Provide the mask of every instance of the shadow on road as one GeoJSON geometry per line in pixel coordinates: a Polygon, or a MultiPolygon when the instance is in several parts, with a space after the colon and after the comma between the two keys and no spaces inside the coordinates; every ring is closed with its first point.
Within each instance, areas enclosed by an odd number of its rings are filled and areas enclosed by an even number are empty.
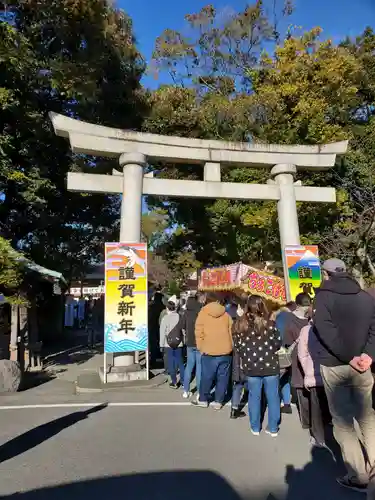
{"type": "Polygon", "coordinates": [[[85,499],[96,500],[148,500],[208,500],[212,499],[219,500],[270,500],[274,498],[265,493],[256,493],[243,496],[237,492],[224,478],[215,472],[207,470],[177,470],[175,471],[168,471],[144,473],[102,478],[66,484],[50,488],[41,489],[20,493],[1,498],[9,500],[80,500],[85,499]]]}
{"type": "Polygon", "coordinates": [[[103,354],[104,348],[102,344],[96,344],[93,348],[82,346],[82,345],[64,350],[55,354],[51,354],[44,357],[44,362],[43,364],[44,368],[51,368],[63,365],[63,366],[75,364],[80,365],[88,361],[93,357],[100,354],[103,354]]]}
{"type": "Polygon", "coordinates": [[[23,375],[21,385],[19,391],[20,392],[26,391],[33,388],[38,387],[51,381],[56,379],[56,374],[61,373],[66,371],[64,368],[59,370],[55,370],[54,373],[44,372],[46,371],[36,372],[30,372],[26,371],[23,375]]]}
{"type": "MultiPolygon", "coordinates": [[[[292,465],[286,465],[285,481],[288,486],[288,490],[285,499],[286,500],[356,500],[364,497],[362,493],[354,493],[339,486],[336,480],[337,477],[345,473],[342,462],[337,462],[335,454],[327,449],[313,447],[311,451],[311,461],[302,469],[297,469],[292,465]]],[[[266,500],[284,500],[283,497],[279,498],[271,496],[266,500]]]]}
{"type": "Polygon", "coordinates": [[[106,403],[94,407],[84,411],[80,411],[69,414],[41,425],[30,430],[12,439],[1,446],[0,447],[0,463],[4,462],[24,453],[29,450],[32,449],[56,435],[65,429],[87,418],[92,414],[102,410],[107,407],[106,403]]]}
{"type": "Polygon", "coordinates": [[[299,470],[290,465],[286,466],[285,482],[276,489],[267,484],[260,490],[253,490],[250,479],[248,489],[236,491],[228,481],[216,472],[208,470],[181,470],[140,473],[119,476],[98,478],[44,488],[1,497],[5,500],[80,500],[84,499],[97,500],[124,500],[191,500],[307,500],[355,500],[364,496],[341,489],[334,479],[337,472],[333,457],[327,450],[313,449],[311,462],[299,470]]]}

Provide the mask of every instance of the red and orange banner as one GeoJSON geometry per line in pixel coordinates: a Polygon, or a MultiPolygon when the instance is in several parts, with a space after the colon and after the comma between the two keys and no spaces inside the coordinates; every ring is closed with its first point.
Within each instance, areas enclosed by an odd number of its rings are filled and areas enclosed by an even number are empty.
{"type": "Polygon", "coordinates": [[[283,279],[263,271],[259,271],[253,268],[252,268],[244,278],[243,281],[244,286],[242,288],[251,294],[257,294],[268,300],[281,304],[285,304],[286,300],[286,293],[284,281],[283,279]]]}
{"type": "Polygon", "coordinates": [[[286,294],[284,280],[277,276],[240,263],[223,267],[203,269],[200,274],[199,285],[199,289],[203,291],[229,291],[237,289],[241,289],[250,294],[256,294],[261,296],[266,299],[281,305],[286,303],[286,294]]]}

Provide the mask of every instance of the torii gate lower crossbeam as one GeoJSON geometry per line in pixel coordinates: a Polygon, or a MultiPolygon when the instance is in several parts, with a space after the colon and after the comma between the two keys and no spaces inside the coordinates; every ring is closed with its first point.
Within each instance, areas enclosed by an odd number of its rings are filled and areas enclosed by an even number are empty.
{"type": "MultiPolygon", "coordinates": [[[[134,237],[139,238],[141,219],[141,195],[147,195],[176,197],[218,199],[259,200],[273,200],[278,202],[278,215],[281,244],[282,248],[289,245],[300,245],[300,240],[296,202],[325,203],[334,203],[336,199],[335,189],[326,187],[317,187],[303,186],[293,181],[296,170],[295,165],[285,164],[276,165],[271,171],[272,179],[266,184],[227,183],[213,180],[198,181],[161,179],[153,178],[143,174],[143,168],[146,163],[146,158],[138,153],[123,154],[120,158],[120,164],[123,169],[123,181],[121,182],[118,175],[103,175],[80,173],[68,173],[68,189],[73,191],[97,193],[115,193],[123,195],[120,230],[120,240],[132,242],[134,237]]],[[[206,165],[205,171],[209,172],[206,165]]]]}

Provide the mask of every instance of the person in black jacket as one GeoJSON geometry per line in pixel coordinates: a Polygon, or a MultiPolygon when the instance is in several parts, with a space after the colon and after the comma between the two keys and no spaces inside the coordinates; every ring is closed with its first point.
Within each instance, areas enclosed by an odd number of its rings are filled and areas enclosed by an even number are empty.
{"type": "Polygon", "coordinates": [[[365,449],[370,468],[375,465],[375,413],[372,407],[372,390],[374,382],[370,368],[375,357],[375,301],[371,296],[361,289],[357,282],[347,273],[345,263],[338,259],[329,259],[322,265],[324,282],[316,292],[313,317],[314,331],[321,345],[318,357],[321,367],[321,372],[334,427],[334,435],[341,448],[348,475],[338,479],[340,485],[358,491],[366,491],[368,480],[367,470],[360,442],[353,423],[356,419],[363,437],[362,444],[365,449]]]}
{"type": "Polygon", "coordinates": [[[180,326],[185,335],[185,343],[187,347],[187,363],[184,378],[184,388],[183,397],[187,399],[191,396],[190,386],[192,374],[195,367],[197,394],[199,398],[199,393],[201,369],[201,354],[197,348],[196,344],[195,327],[196,320],[204,302],[204,295],[200,295],[195,297],[188,297],[186,305],[186,310],[182,316],[180,322],[180,326]]]}
{"type": "MultiPolygon", "coordinates": [[[[156,361],[160,356],[162,348],[159,343],[159,330],[160,324],[159,320],[161,312],[165,310],[165,306],[163,302],[163,295],[161,292],[157,291],[154,295],[153,299],[149,306],[148,322],[149,342],[150,357],[150,361],[152,365],[156,363],[156,361]]],[[[165,370],[167,370],[166,360],[165,362],[165,370]]]]}
{"type": "MultiPolygon", "coordinates": [[[[298,401],[298,407],[301,424],[303,428],[310,429],[310,407],[309,398],[304,385],[304,373],[297,354],[298,350],[298,341],[300,334],[302,328],[308,324],[308,314],[311,304],[311,299],[309,295],[304,293],[299,293],[296,297],[295,301],[296,307],[294,311],[289,314],[285,322],[283,340],[283,344],[288,347],[295,345],[291,357],[292,363],[291,368],[287,369],[287,373],[282,375],[281,380],[282,385],[288,376],[291,381],[291,385],[296,392],[298,401]]],[[[282,413],[292,413],[290,401],[289,404],[283,404],[282,413]]]]}
{"type": "Polygon", "coordinates": [[[232,329],[233,347],[232,372],[232,390],[231,407],[230,418],[235,419],[246,416],[246,413],[240,409],[241,402],[243,395],[247,390],[247,378],[244,374],[242,369],[240,356],[239,352],[236,348],[236,344],[234,340],[236,336],[241,334],[240,329],[241,321],[238,321],[242,315],[246,313],[246,309],[248,298],[247,294],[237,298],[238,304],[236,317],[232,318],[234,321],[232,329]]]}
{"type": "Polygon", "coordinates": [[[247,379],[249,394],[248,404],[249,408],[250,428],[253,435],[259,435],[261,428],[261,414],[262,388],[264,387],[268,408],[268,427],[266,432],[273,437],[277,437],[280,415],[279,376],[280,370],[277,352],[281,346],[280,334],[276,327],[274,322],[269,319],[269,315],[264,300],[259,296],[253,295],[248,298],[245,314],[238,320],[233,340],[235,348],[239,353],[241,367],[247,379]]]}

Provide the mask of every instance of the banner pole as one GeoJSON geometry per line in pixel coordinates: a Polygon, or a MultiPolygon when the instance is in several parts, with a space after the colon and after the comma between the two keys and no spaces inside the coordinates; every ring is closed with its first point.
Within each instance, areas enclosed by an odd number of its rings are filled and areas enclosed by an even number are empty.
{"type": "Polygon", "coordinates": [[[149,364],[149,350],[147,347],[146,354],[146,373],[147,379],[148,381],[150,376],[149,371],[149,367],[150,369],[149,364]]]}

